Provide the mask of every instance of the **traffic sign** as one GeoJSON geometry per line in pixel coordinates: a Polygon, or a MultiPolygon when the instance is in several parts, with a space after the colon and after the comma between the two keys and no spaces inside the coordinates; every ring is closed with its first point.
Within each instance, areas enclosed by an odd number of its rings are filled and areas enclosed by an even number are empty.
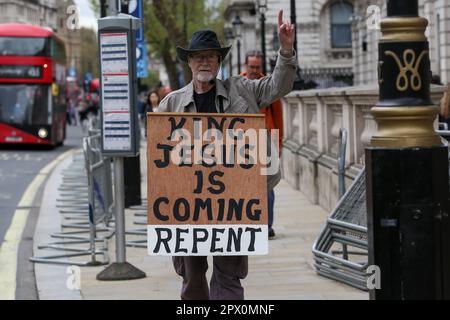
{"type": "Polygon", "coordinates": [[[75,78],[77,76],[77,72],[76,68],[72,67],[69,69],[69,76],[75,78]]]}
{"type": "MultiPolygon", "coordinates": [[[[143,21],[143,5],[142,0],[131,0],[129,3],[128,10],[129,14],[142,20],[143,21]]],[[[136,37],[136,42],[140,42],[144,41],[144,34],[143,23],[142,23],[140,28],[137,30],[136,37]]]]}
{"type": "Polygon", "coordinates": [[[148,71],[147,50],[147,46],[145,42],[138,42],[137,45],[136,57],[137,61],[137,77],[140,78],[144,78],[148,77],[148,71]]]}

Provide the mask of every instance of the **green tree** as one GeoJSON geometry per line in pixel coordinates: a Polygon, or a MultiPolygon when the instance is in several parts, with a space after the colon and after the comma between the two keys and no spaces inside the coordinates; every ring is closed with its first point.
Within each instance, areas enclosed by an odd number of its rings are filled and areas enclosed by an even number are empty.
{"type": "Polygon", "coordinates": [[[96,16],[100,17],[100,0],[90,0],[90,6],[92,10],[93,10],[96,15],[96,16]]]}
{"type": "Polygon", "coordinates": [[[148,75],[149,76],[141,80],[141,85],[145,85],[150,90],[158,88],[158,86],[160,82],[159,73],[155,70],[149,70],[148,75]]]}
{"type": "MultiPolygon", "coordinates": [[[[206,28],[214,30],[218,34],[219,40],[223,41],[224,37],[223,33],[224,19],[224,2],[220,0],[143,0],[144,8],[144,22],[145,38],[149,44],[151,56],[162,59],[167,71],[171,88],[174,90],[179,88],[178,74],[178,70],[182,69],[185,84],[191,80],[191,73],[187,65],[177,61],[176,54],[176,46],[186,47],[192,33],[197,30],[206,28]]],[[[92,9],[99,15],[100,9],[99,0],[90,0],[92,9]]]]}
{"type": "Polygon", "coordinates": [[[186,47],[192,33],[198,29],[209,28],[215,30],[220,38],[223,39],[223,6],[222,1],[215,1],[217,5],[211,5],[210,1],[200,0],[155,0],[151,1],[145,1],[145,15],[144,19],[145,27],[145,35],[151,49],[155,54],[155,56],[161,58],[166,68],[168,75],[171,89],[179,89],[177,66],[181,66],[183,70],[184,82],[187,83],[191,80],[191,72],[186,64],[178,64],[176,57],[176,46],[186,47]]]}
{"type": "Polygon", "coordinates": [[[97,36],[96,32],[92,29],[88,28],[80,28],[81,46],[80,54],[81,62],[81,75],[83,75],[87,72],[91,72],[94,78],[99,77],[98,47],[98,43],[97,36]]]}

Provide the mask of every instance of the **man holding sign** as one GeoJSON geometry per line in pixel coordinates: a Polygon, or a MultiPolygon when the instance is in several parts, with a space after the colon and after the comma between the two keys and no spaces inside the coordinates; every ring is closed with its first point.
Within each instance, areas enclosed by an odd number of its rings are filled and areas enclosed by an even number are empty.
{"type": "MultiPolygon", "coordinates": [[[[283,22],[283,12],[280,10],[278,17],[278,33],[281,47],[278,55],[277,64],[272,75],[254,81],[243,77],[233,77],[224,81],[216,78],[221,64],[232,47],[221,47],[216,35],[213,31],[207,30],[198,31],[194,33],[187,49],[177,47],[178,58],[187,63],[192,71],[193,81],[181,89],[171,93],[162,100],[158,109],[159,112],[186,112],[232,114],[258,114],[260,108],[268,105],[292,91],[297,65],[293,47],[294,39],[294,26],[287,22],[283,22]]],[[[179,221],[187,219],[196,219],[197,205],[201,209],[208,212],[207,220],[219,220],[224,224],[232,222],[237,216],[244,221],[246,227],[241,230],[229,228],[227,232],[230,238],[223,246],[221,255],[214,255],[214,268],[209,290],[205,274],[208,267],[207,258],[203,256],[182,255],[173,257],[174,266],[177,273],[184,278],[181,294],[181,299],[213,299],[218,300],[231,299],[244,300],[244,291],[239,280],[246,277],[248,270],[248,257],[240,255],[226,255],[224,251],[235,249],[236,245],[233,241],[240,235],[249,239],[245,246],[246,250],[253,251],[257,242],[257,229],[249,227],[253,220],[257,220],[259,214],[256,208],[259,200],[244,196],[240,200],[247,199],[245,203],[232,199],[225,203],[225,199],[194,199],[190,202],[181,198],[172,200],[160,196],[152,205],[153,214],[162,221],[172,219],[164,213],[164,209],[173,204],[175,216],[179,221]],[[187,213],[190,203],[195,203],[196,208],[191,210],[191,214],[187,213]],[[218,212],[208,211],[214,205],[218,212]],[[228,215],[223,212],[228,205],[228,215]]],[[[227,179],[222,172],[214,171],[205,177],[202,171],[195,171],[195,189],[203,190],[201,181],[205,180],[211,184],[210,191],[221,193],[227,184],[221,181],[227,179]]],[[[170,250],[169,240],[183,232],[192,232],[196,238],[206,237],[207,229],[202,233],[198,230],[192,229],[179,230],[174,236],[169,228],[161,229],[158,246],[166,250],[170,250]]],[[[194,128],[202,125],[200,118],[190,120],[179,115],[170,119],[174,128],[190,125],[194,128]]],[[[274,174],[267,176],[267,189],[271,191],[280,179],[280,173],[278,169],[274,174]]],[[[167,159],[155,161],[162,169],[169,165],[167,159]]],[[[244,124],[245,119],[233,118],[234,124],[244,124]]],[[[230,127],[225,117],[221,127],[230,127]]],[[[173,181],[176,184],[189,184],[185,181],[173,181]]],[[[209,119],[207,125],[218,121],[209,119]]],[[[233,190],[238,192],[245,194],[245,190],[233,190]]],[[[154,151],[149,150],[149,154],[153,155],[154,151]]],[[[247,120],[248,126],[253,121],[247,120]]],[[[182,141],[188,140],[183,136],[182,141]]]]}

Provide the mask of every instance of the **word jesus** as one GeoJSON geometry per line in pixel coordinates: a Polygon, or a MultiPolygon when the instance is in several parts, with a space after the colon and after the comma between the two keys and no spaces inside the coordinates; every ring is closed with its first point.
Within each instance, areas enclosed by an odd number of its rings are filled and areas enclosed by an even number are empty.
{"type": "Polygon", "coordinates": [[[177,124],[175,118],[170,118],[171,126],[171,133],[167,140],[173,142],[178,142],[175,146],[168,144],[158,144],[157,149],[163,152],[161,159],[155,160],[154,163],[159,168],[166,168],[170,163],[180,166],[184,166],[201,165],[205,167],[212,167],[218,165],[224,165],[224,167],[231,167],[238,163],[243,169],[250,169],[259,161],[261,165],[261,175],[271,175],[276,174],[279,169],[278,146],[274,145],[278,140],[278,130],[273,130],[269,131],[265,129],[256,130],[252,129],[245,130],[238,128],[234,128],[235,123],[245,123],[245,118],[233,118],[230,123],[227,129],[224,129],[226,118],[223,118],[220,124],[213,120],[208,122],[208,129],[203,132],[203,124],[200,118],[193,121],[194,128],[193,137],[191,136],[191,132],[183,127],[186,122],[186,118],[182,118],[177,124]]]}

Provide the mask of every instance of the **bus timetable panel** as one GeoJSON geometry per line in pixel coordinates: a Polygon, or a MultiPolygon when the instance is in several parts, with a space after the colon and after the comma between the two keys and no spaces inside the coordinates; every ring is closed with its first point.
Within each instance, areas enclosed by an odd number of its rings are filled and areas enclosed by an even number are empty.
{"type": "Polygon", "coordinates": [[[136,58],[135,47],[135,31],[139,26],[140,20],[128,15],[121,14],[117,16],[99,19],[99,31],[101,83],[102,109],[101,115],[102,133],[102,153],[109,156],[128,157],[136,156],[139,152],[137,110],[136,106],[137,100],[136,58]]]}

